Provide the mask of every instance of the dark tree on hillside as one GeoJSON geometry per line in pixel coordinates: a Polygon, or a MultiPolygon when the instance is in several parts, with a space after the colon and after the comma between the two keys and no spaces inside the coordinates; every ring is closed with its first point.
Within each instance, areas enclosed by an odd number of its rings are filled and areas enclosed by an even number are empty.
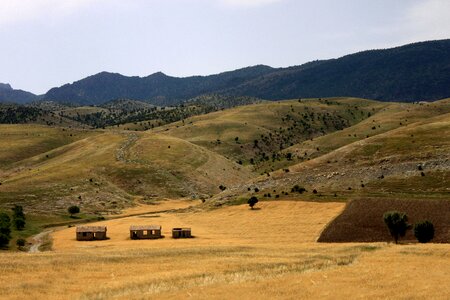
{"type": "Polygon", "coordinates": [[[0,213],[0,247],[5,247],[8,245],[11,238],[11,228],[10,230],[11,224],[10,217],[5,213],[0,213]]]}
{"type": "Polygon", "coordinates": [[[78,214],[80,212],[80,208],[79,207],[74,205],[75,206],[70,206],[68,209],[69,214],[70,212],[70,214],[72,218],[74,214],[78,214]]]}
{"type": "Polygon", "coordinates": [[[434,238],[435,228],[434,230],[434,225],[429,221],[421,221],[423,222],[419,222],[414,225],[414,234],[417,239],[420,243],[426,243],[430,241],[434,238]]]}
{"type": "Polygon", "coordinates": [[[254,206],[257,202],[258,204],[258,200],[257,197],[253,196],[248,200],[248,203],[252,210],[254,206]]]}
{"type": "Polygon", "coordinates": [[[26,240],[22,238],[18,238],[20,239],[17,239],[16,244],[18,247],[18,249],[22,249],[22,247],[24,247],[26,243],[26,240]]]}
{"type": "Polygon", "coordinates": [[[396,244],[398,243],[399,237],[404,237],[407,231],[407,230],[411,229],[411,225],[409,224],[408,223],[408,218],[406,214],[401,212],[393,211],[389,211],[391,212],[387,212],[383,215],[383,219],[389,230],[390,234],[393,238],[396,244]]]}
{"type": "Polygon", "coordinates": [[[13,223],[16,230],[23,230],[25,226],[26,222],[25,219],[26,221],[25,215],[23,211],[23,207],[18,205],[14,205],[13,209],[12,207],[13,215],[13,223]]]}

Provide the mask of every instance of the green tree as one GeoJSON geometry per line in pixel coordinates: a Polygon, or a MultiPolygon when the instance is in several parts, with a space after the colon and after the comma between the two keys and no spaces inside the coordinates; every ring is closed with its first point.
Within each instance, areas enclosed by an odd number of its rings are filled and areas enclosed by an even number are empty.
{"type": "Polygon", "coordinates": [[[80,212],[80,208],[79,207],[74,205],[75,206],[70,206],[68,209],[69,214],[70,212],[70,214],[72,218],[74,214],[78,214],[80,212]]]}
{"type": "Polygon", "coordinates": [[[18,205],[16,205],[12,208],[13,214],[13,221],[14,227],[18,230],[23,230],[25,226],[26,222],[25,219],[26,221],[25,215],[23,211],[23,207],[18,205]]]}
{"type": "Polygon", "coordinates": [[[258,200],[257,197],[253,196],[248,200],[248,203],[252,210],[254,206],[257,202],[258,204],[258,200]]]}
{"type": "Polygon", "coordinates": [[[7,214],[2,212],[1,214],[0,212],[0,247],[4,247],[8,245],[11,238],[11,222],[10,218],[7,214]]]}
{"type": "Polygon", "coordinates": [[[14,205],[13,209],[12,207],[13,213],[13,217],[19,217],[25,219],[25,216],[23,212],[23,207],[19,205],[14,205]]]}
{"type": "Polygon", "coordinates": [[[26,223],[25,219],[21,218],[14,218],[13,221],[14,226],[16,230],[20,230],[19,231],[24,229],[26,223]]]}
{"type": "Polygon", "coordinates": [[[16,240],[16,244],[19,249],[20,249],[25,246],[26,242],[25,240],[26,239],[20,238],[16,240]]]}
{"type": "Polygon", "coordinates": [[[419,222],[414,225],[414,234],[417,240],[421,243],[426,243],[430,241],[434,238],[434,235],[435,231],[434,226],[430,221],[426,220],[426,221],[419,222]]]}
{"type": "Polygon", "coordinates": [[[386,212],[383,216],[384,221],[389,230],[390,234],[393,238],[396,244],[398,243],[399,237],[404,237],[407,231],[407,230],[411,229],[411,225],[409,224],[408,223],[408,218],[406,214],[401,212],[395,211],[388,211],[390,212],[386,212]]]}

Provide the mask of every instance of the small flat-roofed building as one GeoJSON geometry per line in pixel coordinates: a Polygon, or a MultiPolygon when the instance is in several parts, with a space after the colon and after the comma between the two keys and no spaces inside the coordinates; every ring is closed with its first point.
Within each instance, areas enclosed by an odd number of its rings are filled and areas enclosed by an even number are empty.
{"type": "Polygon", "coordinates": [[[173,228],[172,231],[172,237],[175,238],[190,238],[192,237],[191,232],[191,228],[173,228]]]}
{"type": "Polygon", "coordinates": [[[159,225],[134,225],[130,226],[130,239],[157,239],[162,238],[161,231],[161,226],[159,225]]]}
{"type": "Polygon", "coordinates": [[[108,238],[106,234],[107,230],[107,226],[77,226],[76,229],[76,240],[81,241],[104,240],[108,238]]]}

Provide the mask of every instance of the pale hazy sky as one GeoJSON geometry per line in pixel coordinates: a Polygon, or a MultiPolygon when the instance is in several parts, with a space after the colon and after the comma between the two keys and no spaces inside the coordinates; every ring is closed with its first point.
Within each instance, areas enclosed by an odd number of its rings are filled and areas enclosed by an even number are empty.
{"type": "Polygon", "coordinates": [[[117,72],[126,75],[145,76],[158,71],[174,76],[205,75],[258,64],[282,67],[301,64],[313,60],[339,57],[343,55],[367,49],[384,48],[425,40],[450,38],[450,0],[226,0],[0,0],[0,82],[10,83],[14,87],[40,94],[52,87],[72,82],[102,71],[117,72]]]}

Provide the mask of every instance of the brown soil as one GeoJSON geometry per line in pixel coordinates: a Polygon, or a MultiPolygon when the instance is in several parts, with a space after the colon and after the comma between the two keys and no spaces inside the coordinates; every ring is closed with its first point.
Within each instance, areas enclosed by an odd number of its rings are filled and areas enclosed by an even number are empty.
{"type": "MultiPolygon", "coordinates": [[[[407,214],[409,219],[409,223],[413,224],[418,221],[427,220],[431,221],[434,225],[435,229],[435,236],[432,242],[446,243],[450,243],[450,201],[442,200],[418,200],[374,199],[360,199],[349,202],[343,212],[328,225],[319,237],[318,242],[369,242],[390,241],[391,239],[387,228],[383,221],[383,214],[388,211],[396,210],[407,214]]],[[[413,242],[416,240],[411,229],[401,241],[413,242]]]]}

